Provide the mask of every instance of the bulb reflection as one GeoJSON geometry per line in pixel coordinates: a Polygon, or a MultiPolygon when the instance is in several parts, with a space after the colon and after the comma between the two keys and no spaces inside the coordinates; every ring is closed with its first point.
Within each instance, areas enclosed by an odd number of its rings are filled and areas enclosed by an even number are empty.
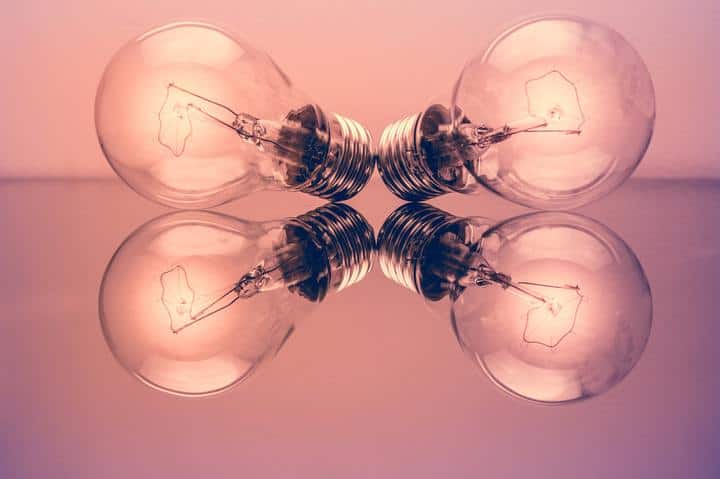
{"type": "Polygon", "coordinates": [[[562,403],[591,397],[605,392],[627,375],[640,358],[651,330],[652,304],[650,289],[639,261],[625,242],[604,225],[579,215],[551,212],[528,214],[496,224],[481,218],[459,218],[427,205],[412,203],[397,209],[383,225],[378,238],[381,266],[387,277],[423,295],[431,304],[449,314],[460,345],[497,385],[507,392],[526,399],[548,403],[562,403]]]}
{"type": "Polygon", "coordinates": [[[372,228],[358,212],[344,204],[329,204],[295,218],[263,222],[250,222],[215,213],[201,211],[172,213],[150,221],[133,232],[120,246],[108,265],[101,286],[99,302],[101,323],[107,343],[120,364],[144,383],[169,393],[197,396],[220,392],[244,380],[266,360],[276,354],[293,331],[295,325],[330,293],[339,291],[361,280],[371,268],[375,242],[372,228]]]}

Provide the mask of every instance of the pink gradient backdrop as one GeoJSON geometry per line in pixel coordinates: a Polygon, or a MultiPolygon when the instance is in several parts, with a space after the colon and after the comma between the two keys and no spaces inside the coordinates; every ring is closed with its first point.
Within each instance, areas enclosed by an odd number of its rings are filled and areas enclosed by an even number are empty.
{"type": "Polygon", "coordinates": [[[654,141],[637,175],[648,177],[720,177],[720,140],[717,135],[720,106],[716,93],[720,79],[718,63],[720,7],[716,0],[611,0],[604,2],[567,0],[482,2],[465,0],[368,1],[358,2],[268,0],[263,2],[163,0],[152,2],[133,0],[115,2],[30,0],[3,5],[4,28],[0,32],[2,127],[0,131],[0,176],[22,177],[65,176],[112,176],[95,141],[93,118],[94,91],[106,62],[121,44],[149,28],[172,20],[195,19],[218,23],[235,31],[258,47],[267,50],[298,86],[323,106],[364,122],[377,138],[385,125],[426,105],[430,100],[447,96],[465,61],[505,26],[525,17],[546,12],[572,13],[609,24],[627,37],[645,59],[656,85],[658,119],[654,141]]]}
{"type": "MultiPolygon", "coordinates": [[[[579,14],[614,26],[637,47],[655,78],[658,109],[657,133],[637,176],[720,178],[718,119],[720,11],[717,0],[555,1],[503,0],[495,3],[464,0],[384,2],[197,1],[115,2],[29,0],[3,5],[4,28],[0,30],[0,177],[107,177],[112,181],[0,181],[0,458],[0,479],[255,478],[584,478],[718,478],[720,469],[720,379],[715,366],[720,363],[717,280],[720,275],[720,183],[709,181],[676,182],[632,179],[615,193],[578,211],[609,225],[629,243],[642,262],[652,285],[655,309],[653,332],[643,357],[625,381],[600,398],[562,408],[541,407],[515,400],[498,391],[461,353],[447,321],[432,317],[420,299],[383,277],[378,265],[363,282],[330,299],[298,331],[274,360],[238,388],[210,399],[190,400],[168,396],[143,386],[120,368],[103,341],[97,314],[97,290],[105,265],[120,242],[137,226],[168,210],[141,198],[113,176],[96,143],[93,120],[94,92],[106,61],[123,42],[152,26],[180,19],[195,19],[224,24],[268,52],[301,88],[325,107],[364,122],[377,138],[386,124],[448,94],[464,62],[504,26],[528,15],[556,11],[579,14]]],[[[220,211],[248,219],[263,220],[301,214],[323,202],[302,194],[260,193],[223,206],[220,211]]],[[[529,211],[486,192],[472,200],[451,194],[432,203],[457,215],[477,215],[502,219],[529,211]]],[[[378,229],[387,215],[400,204],[376,177],[351,203],[378,229]]]]}

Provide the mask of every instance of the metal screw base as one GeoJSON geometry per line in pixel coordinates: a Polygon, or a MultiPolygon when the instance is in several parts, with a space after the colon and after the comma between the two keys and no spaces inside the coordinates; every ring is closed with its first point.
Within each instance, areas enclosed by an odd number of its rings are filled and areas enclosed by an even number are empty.
{"type": "Polygon", "coordinates": [[[308,184],[301,186],[300,191],[334,201],[342,201],[352,197],[362,190],[369,180],[374,169],[375,161],[372,138],[368,130],[359,123],[337,114],[331,114],[329,121],[329,141],[327,154],[325,160],[308,184]]]}
{"type": "Polygon", "coordinates": [[[292,222],[299,225],[309,231],[315,242],[320,245],[326,254],[329,265],[329,281],[328,290],[339,291],[363,279],[372,267],[375,251],[375,237],[372,227],[362,215],[348,205],[333,203],[318,208],[296,218],[292,222]]]}
{"type": "Polygon", "coordinates": [[[424,113],[420,113],[400,120],[387,126],[382,133],[378,148],[378,169],[381,177],[387,186],[394,194],[407,201],[416,201],[428,199],[442,194],[446,192],[433,178],[425,166],[422,150],[419,145],[421,136],[419,129],[424,113]]]}

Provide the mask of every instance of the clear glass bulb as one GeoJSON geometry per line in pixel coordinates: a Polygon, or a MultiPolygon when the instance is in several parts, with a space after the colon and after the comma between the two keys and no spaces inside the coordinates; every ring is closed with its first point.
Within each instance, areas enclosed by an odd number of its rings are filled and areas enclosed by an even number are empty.
{"type": "Polygon", "coordinates": [[[434,104],[424,112],[388,126],[381,139],[379,169],[388,186],[401,197],[412,200],[423,199],[447,192],[473,193],[488,188],[515,202],[535,208],[556,209],[576,207],[605,195],[629,177],[643,157],[651,139],[655,116],[654,92],[650,75],[640,56],[622,36],[608,27],[578,17],[548,16],[527,21],[513,27],[498,36],[482,54],[468,62],[456,83],[450,109],[434,104]]]}
{"type": "Polygon", "coordinates": [[[458,218],[427,205],[409,204],[399,209],[387,220],[378,237],[381,267],[389,278],[419,293],[450,316],[459,344],[499,387],[516,396],[545,403],[562,403],[591,397],[605,392],[627,375],[640,358],[649,337],[652,319],[652,300],[648,282],[637,258],[624,241],[606,227],[588,218],[567,213],[539,213],[517,217],[493,226],[487,220],[476,218],[458,218]]]}
{"type": "Polygon", "coordinates": [[[146,197],[171,206],[186,208],[211,207],[261,189],[298,190],[335,200],[345,199],[359,192],[369,179],[374,166],[370,134],[359,123],[335,114],[327,115],[294,88],[290,81],[269,56],[217,27],[207,24],[182,22],[156,28],[131,41],[116,53],[106,68],[98,89],[95,108],[96,129],[102,149],[113,169],[133,188],[146,197]]]}
{"type": "Polygon", "coordinates": [[[374,235],[370,226],[360,214],[344,204],[330,204],[288,221],[249,222],[210,212],[179,212],[160,217],[141,226],[122,243],[108,265],[101,285],[99,303],[102,328],[109,347],[121,365],[144,383],[169,393],[198,396],[222,391],[242,381],[279,350],[298,322],[331,291],[338,291],[362,279],[371,267],[374,248],[374,235]]]}

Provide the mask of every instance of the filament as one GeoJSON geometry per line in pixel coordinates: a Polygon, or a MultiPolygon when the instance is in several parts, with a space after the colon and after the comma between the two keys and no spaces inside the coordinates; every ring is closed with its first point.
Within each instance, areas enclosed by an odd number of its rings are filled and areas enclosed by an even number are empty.
{"type": "Polygon", "coordinates": [[[579,122],[578,126],[574,129],[540,130],[527,130],[527,132],[546,132],[572,134],[580,134],[585,121],[585,116],[582,107],[578,90],[576,84],[572,82],[569,78],[557,69],[554,69],[538,77],[530,79],[525,82],[525,92],[528,105],[528,111],[532,112],[531,97],[529,90],[529,85],[533,82],[542,80],[552,75],[557,75],[565,82],[571,86],[575,101],[577,109],[579,122]]]}
{"type": "Polygon", "coordinates": [[[173,88],[212,104],[213,104],[229,112],[236,117],[239,116],[237,112],[225,105],[201,95],[179,86],[172,82],[168,84],[168,89],[173,88]]]}
{"type": "Polygon", "coordinates": [[[259,119],[247,113],[239,113],[222,103],[178,85],[173,82],[167,83],[165,99],[158,113],[159,127],[157,138],[159,143],[172,151],[175,156],[179,157],[184,154],[187,144],[193,133],[193,127],[189,112],[191,110],[195,111],[215,122],[234,131],[245,140],[253,142],[259,147],[265,142],[269,143],[282,150],[291,151],[285,146],[264,136],[267,132],[268,122],[263,122],[259,119]],[[202,101],[201,102],[181,101],[173,104],[171,100],[171,91],[178,91],[202,101]],[[218,108],[231,116],[229,120],[223,119],[220,115],[211,113],[207,108],[200,106],[202,102],[218,108]]]}
{"type": "Polygon", "coordinates": [[[549,305],[546,303],[530,309],[525,316],[525,325],[523,331],[523,341],[528,344],[535,344],[550,348],[554,348],[557,346],[574,331],[581,305],[585,296],[581,294],[579,286],[564,285],[560,286],[535,283],[530,284],[543,287],[570,290],[576,292],[576,297],[562,302],[557,301],[558,304],[549,305]],[[567,309],[572,308],[567,313],[569,319],[568,324],[561,325],[561,333],[557,335],[550,334],[548,340],[544,340],[543,335],[531,330],[532,314],[540,314],[539,323],[539,328],[547,330],[552,329],[555,333],[556,326],[547,322],[557,321],[559,316],[562,312],[561,308],[567,309]]]}
{"type": "Polygon", "coordinates": [[[541,345],[550,348],[556,347],[574,330],[580,306],[584,299],[579,285],[561,284],[551,284],[529,281],[513,281],[510,276],[496,271],[486,263],[478,267],[470,269],[474,275],[471,282],[479,286],[484,286],[490,284],[496,284],[533,304],[524,315],[525,324],[522,338],[525,343],[541,345]],[[537,288],[546,288],[574,292],[575,296],[569,299],[560,300],[537,291],[537,288]],[[532,328],[531,324],[537,315],[538,328],[532,328]],[[561,318],[561,314],[568,315],[561,318]]]}
{"type": "Polygon", "coordinates": [[[195,304],[196,294],[189,282],[187,272],[183,266],[177,265],[161,274],[160,279],[162,290],[161,301],[169,317],[171,331],[176,334],[190,326],[219,313],[230,307],[239,300],[249,298],[260,292],[265,285],[270,281],[270,273],[279,268],[279,266],[266,270],[260,265],[251,270],[229,288],[207,304],[197,311],[193,311],[195,304]]]}
{"type": "MultiPolygon", "coordinates": [[[[576,85],[571,81],[560,71],[554,69],[544,74],[527,80],[524,87],[527,103],[528,116],[522,119],[508,122],[500,128],[493,128],[483,124],[475,125],[471,124],[460,126],[461,130],[469,130],[466,145],[485,148],[505,140],[519,133],[554,133],[579,135],[585,122],[585,117],[576,85]],[[564,121],[578,124],[571,128],[558,128],[552,127],[552,119],[556,118],[560,120],[563,115],[563,109],[560,104],[564,105],[568,119],[564,121]],[[541,91],[546,94],[539,96],[531,94],[531,85],[535,82],[549,82],[549,85],[541,85],[541,91]],[[558,97],[559,103],[552,106],[546,105],[548,97],[558,97]],[[541,104],[541,113],[535,112],[534,99],[541,104]]],[[[466,162],[466,166],[472,173],[472,168],[466,162]]]]}

